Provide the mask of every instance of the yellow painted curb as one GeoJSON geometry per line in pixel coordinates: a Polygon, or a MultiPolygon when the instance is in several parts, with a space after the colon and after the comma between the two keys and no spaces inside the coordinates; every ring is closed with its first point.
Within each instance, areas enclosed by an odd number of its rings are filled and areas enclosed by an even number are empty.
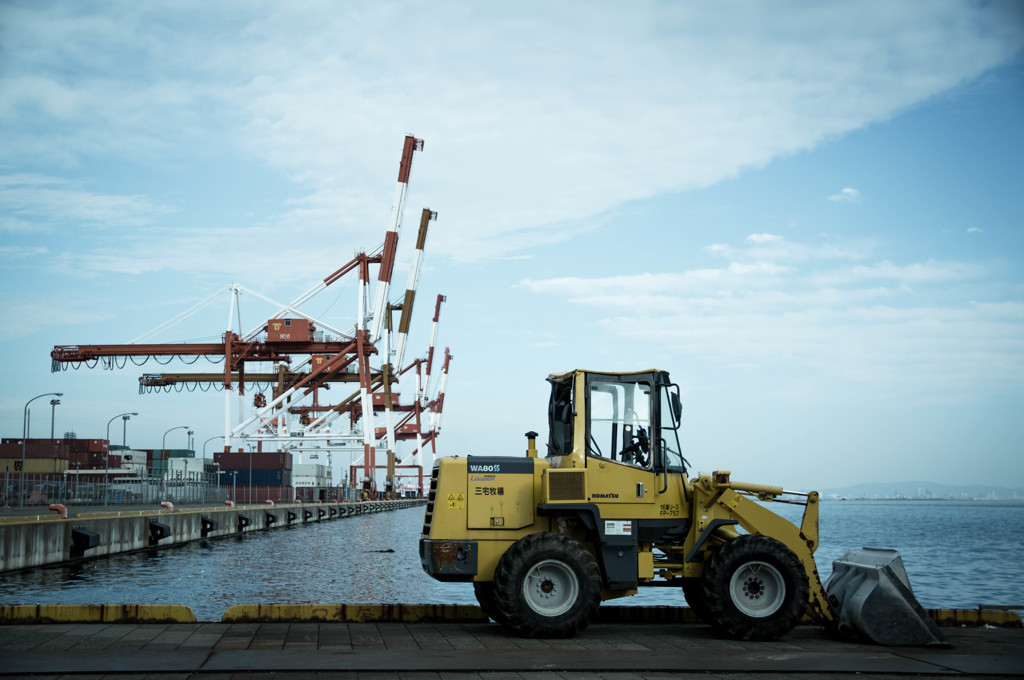
{"type": "Polygon", "coordinates": [[[1007,628],[1019,628],[1024,627],[1021,617],[1014,611],[1003,609],[979,609],[925,609],[931,619],[940,626],[949,627],[972,627],[991,626],[1007,628]]]}
{"type": "Polygon", "coordinates": [[[435,622],[442,621],[483,622],[488,620],[479,607],[474,605],[406,604],[244,604],[231,606],[223,615],[222,622],[296,622],[313,621],[336,622],[435,622]]]}
{"type": "Polygon", "coordinates": [[[192,609],[182,605],[169,605],[94,604],[90,605],[0,605],[0,623],[9,624],[43,623],[196,623],[196,618],[192,609]]]}

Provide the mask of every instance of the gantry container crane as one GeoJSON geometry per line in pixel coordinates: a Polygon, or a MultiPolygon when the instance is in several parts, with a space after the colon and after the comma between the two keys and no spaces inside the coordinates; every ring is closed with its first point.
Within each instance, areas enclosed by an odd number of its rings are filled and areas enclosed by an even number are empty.
{"type": "Polygon", "coordinates": [[[220,373],[147,373],[139,378],[139,392],[220,388],[244,396],[247,385],[256,390],[251,414],[232,427],[229,393],[225,400],[225,453],[236,442],[255,441],[261,451],[264,444],[307,451],[330,447],[341,441],[362,441],[363,486],[374,497],[377,443],[382,439],[387,441],[386,491],[394,490],[396,441],[415,440],[418,446],[413,453],[419,465],[428,443],[435,454],[448,368],[452,356],[446,347],[438,393],[430,398],[430,376],[443,294],[437,297],[428,355],[402,366],[429,223],[437,218],[436,212],[423,208],[408,285],[401,302],[388,302],[414,153],[423,149],[423,141],[408,134],[404,141],[396,188],[383,245],[371,254],[362,252],[287,305],[278,305],[279,310],[247,334],[230,327],[242,290],[273,303],[270,299],[234,283],[226,287],[230,294],[229,324],[219,343],[141,343],[55,346],[51,354],[53,372],[82,365],[110,369],[143,364],[151,358],[177,359],[189,364],[201,357],[224,362],[220,373]],[[358,305],[355,328],[342,331],[302,311],[301,307],[322,291],[349,276],[358,276],[358,305]],[[392,389],[402,375],[416,369],[415,398],[403,405],[392,389]],[[338,383],[358,383],[358,389],[337,402],[327,403],[321,390],[338,383]],[[370,305],[371,267],[377,267],[375,301],[370,305]],[[275,371],[247,370],[249,364],[275,364],[275,371]],[[401,312],[397,333],[392,333],[391,316],[396,310],[401,312]],[[384,414],[384,427],[374,424],[377,414],[384,414]],[[343,423],[345,433],[334,430],[343,423]],[[404,414],[396,423],[395,412],[404,414]]]}

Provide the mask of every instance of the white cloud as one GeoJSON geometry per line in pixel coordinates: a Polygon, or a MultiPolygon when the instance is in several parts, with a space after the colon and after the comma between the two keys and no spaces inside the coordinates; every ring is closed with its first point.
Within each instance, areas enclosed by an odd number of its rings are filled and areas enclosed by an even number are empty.
{"type": "Polygon", "coordinates": [[[173,208],[157,204],[143,196],[112,195],[80,188],[70,181],[55,177],[30,174],[0,176],[0,209],[13,217],[11,231],[30,231],[29,223],[41,224],[44,230],[56,223],[72,222],[71,226],[76,229],[84,225],[92,227],[129,227],[149,224],[154,218],[173,212],[173,208]]]}
{"type": "Polygon", "coordinates": [[[978,227],[971,227],[967,229],[967,233],[982,233],[984,230],[978,227]]]}
{"type": "MultiPolygon", "coordinates": [[[[366,231],[366,217],[379,211],[381,186],[394,179],[399,135],[412,131],[427,141],[411,180],[415,197],[442,212],[445,226],[433,241],[440,251],[460,260],[488,259],[571,238],[626,201],[706,186],[882,119],[977,76],[1012,57],[1022,45],[1019,19],[994,6],[930,3],[927,9],[895,3],[823,3],[790,12],[755,3],[696,5],[574,2],[465,5],[461,3],[337,3],[313,1],[286,5],[220,4],[195,22],[195,7],[120,3],[89,15],[60,6],[11,10],[7,75],[0,82],[0,119],[10,130],[0,161],[43,155],[71,166],[102,154],[179,160],[180,149],[211,148],[262,160],[297,181],[308,197],[285,218],[323,223],[337,206],[349,208],[332,225],[347,232],[366,231]]],[[[859,194],[848,187],[834,196],[852,202],[859,194]]]]}
{"type": "Polygon", "coordinates": [[[47,247],[43,246],[28,247],[18,246],[0,246],[0,260],[9,260],[7,261],[19,260],[39,255],[44,255],[49,252],[47,247]]]}
{"type": "Polygon", "coordinates": [[[770,243],[782,241],[784,237],[777,235],[765,233],[758,234],[752,234],[747,236],[747,240],[754,243],[770,243]]]}
{"type": "Polygon", "coordinates": [[[840,270],[825,271],[815,275],[812,280],[819,285],[834,285],[879,279],[909,284],[932,283],[971,280],[982,278],[990,273],[988,267],[977,263],[955,262],[945,262],[932,260],[922,262],[900,265],[885,261],[870,265],[860,265],[840,270]]]}
{"type": "Polygon", "coordinates": [[[829,200],[835,202],[839,202],[860,203],[862,199],[860,192],[852,188],[844,188],[839,193],[829,196],[829,200]]]}
{"type": "MultiPolygon", "coordinates": [[[[605,336],[627,343],[637,351],[658,351],[739,368],[785,370],[804,377],[805,388],[816,382],[838,380],[849,387],[860,386],[861,394],[912,399],[959,398],[969,386],[994,385],[1024,378],[1024,304],[976,302],[967,284],[988,279],[994,273],[985,265],[969,262],[928,260],[901,265],[887,260],[834,270],[834,260],[811,247],[790,243],[808,254],[800,269],[766,262],[748,265],[735,262],[724,268],[691,270],[675,273],[599,278],[556,278],[522,283],[532,291],[604,311],[597,323],[605,336]]],[[[821,387],[807,391],[819,397],[830,389],[821,387]]],[[[843,399],[856,398],[844,392],[843,399]]]]}
{"type": "Polygon", "coordinates": [[[865,245],[844,247],[829,243],[814,245],[786,241],[783,237],[769,234],[757,234],[747,237],[747,241],[753,245],[742,247],[735,247],[729,244],[718,243],[707,246],[703,250],[713,255],[736,261],[784,262],[795,263],[813,259],[832,260],[847,260],[854,261],[862,259],[869,252],[865,245]]]}
{"type": "Polygon", "coordinates": [[[0,297],[0,314],[9,319],[17,319],[18,323],[4,324],[0,329],[0,342],[29,336],[43,328],[64,327],[71,325],[109,319],[114,316],[108,311],[102,311],[80,299],[73,299],[66,294],[59,298],[49,299],[35,299],[28,301],[6,297],[0,297]]]}

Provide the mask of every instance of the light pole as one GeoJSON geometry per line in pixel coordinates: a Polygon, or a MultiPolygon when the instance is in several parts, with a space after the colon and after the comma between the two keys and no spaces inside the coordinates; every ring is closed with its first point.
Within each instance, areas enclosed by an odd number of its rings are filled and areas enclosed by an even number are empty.
{"type": "Polygon", "coordinates": [[[124,418],[126,427],[126,421],[132,416],[138,416],[138,412],[125,412],[115,416],[108,421],[106,429],[106,437],[108,445],[105,454],[104,477],[104,505],[108,505],[109,493],[109,459],[110,437],[110,426],[113,421],[119,418],[124,418]]]}
{"type": "MultiPolygon", "coordinates": [[[[29,411],[28,407],[31,402],[46,396],[63,396],[63,393],[45,393],[32,398],[25,404],[23,416],[22,462],[19,488],[20,506],[24,507],[25,488],[24,490],[25,476],[25,462],[26,456],[27,440],[29,433],[29,411]]],[[[5,477],[5,496],[7,496],[9,473],[5,477]]]]}
{"type": "Polygon", "coordinates": [[[249,503],[252,503],[252,467],[253,445],[249,444],[249,466],[248,489],[248,493],[247,495],[249,503]]]}
{"type": "Polygon", "coordinates": [[[54,438],[55,422],[55,407],[61,403],[59,399],[50,399],[51,411],[51,440],[55,439],[54,438]]]}
{"type": "Polygon", "coordinates": [[[122,416],[123,422],[123,438],[122,445],[125,449],[127,448],[126,443],[126,425],[128,420],[130,416],[126,415],[122,416]]]}
{"type": "Polygon", "coordinates": [[[163,435],[162,446],[162,450],[166,452],[166,437],[169,432],[179,429],[184,429],[188,430],[189,426],[177,426],[169,429],[163,435]]]}
{"type": "Polygon", "coordinates": [[[220,490],[220,479],[221,467],[220,463],[215,462],[211,465],[216,466],[217,470],[215,474],[217,482],[217,491],[216,495],[215,502],[220,502],[220,496],[219,498],[220,490]]]}
{"type": "Polygon", "coordinates": [[[206,447],[209,442],[214,440],[217,439],[222,439],[225,437],[222,435],[218,436],[215,436],[210,438],[204,442],[203,451],[203,457],[205,460],[206,456],[206,447]]]}
{"type": "MultiPolygon", "coordinates": [[[[166,437],[169,432],[179,429],[184,429],[188,430],[189,426],[185,426],[177,426],[173,427],[168,430],[163,434],[162,443],[162,448],[161,450],[164,455],[167,451],[166,446],[166,437]]],[[[167,462],[168,466],[167,470],[170,470],[169,455],[167,462]]],[[[165,471],[166,478],[169,478],[169,473],[165,471]]]]}

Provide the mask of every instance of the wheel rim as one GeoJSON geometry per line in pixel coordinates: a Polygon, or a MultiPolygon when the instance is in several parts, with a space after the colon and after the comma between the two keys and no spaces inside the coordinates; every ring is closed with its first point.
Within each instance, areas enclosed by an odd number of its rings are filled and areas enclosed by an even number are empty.
{"type": "Polygon", "coordinates": [[[545,560],[535,565],[529,570],[523,583],[524,600],[532,610],[544,616],[558,616],[570,610],[579,596],[579,584],[575,572],[565,563],[555,560],[545,560]]]}
{"type": "Polygon", "coordinates": [[[743,565],[735,571],[730,582],[730,594],[733,604],[745,615],[759,618],[769,616],[779,610],[785,600],[786,588],[782,575],[773,565],[760,561],[751,561],[743,565]]]}

